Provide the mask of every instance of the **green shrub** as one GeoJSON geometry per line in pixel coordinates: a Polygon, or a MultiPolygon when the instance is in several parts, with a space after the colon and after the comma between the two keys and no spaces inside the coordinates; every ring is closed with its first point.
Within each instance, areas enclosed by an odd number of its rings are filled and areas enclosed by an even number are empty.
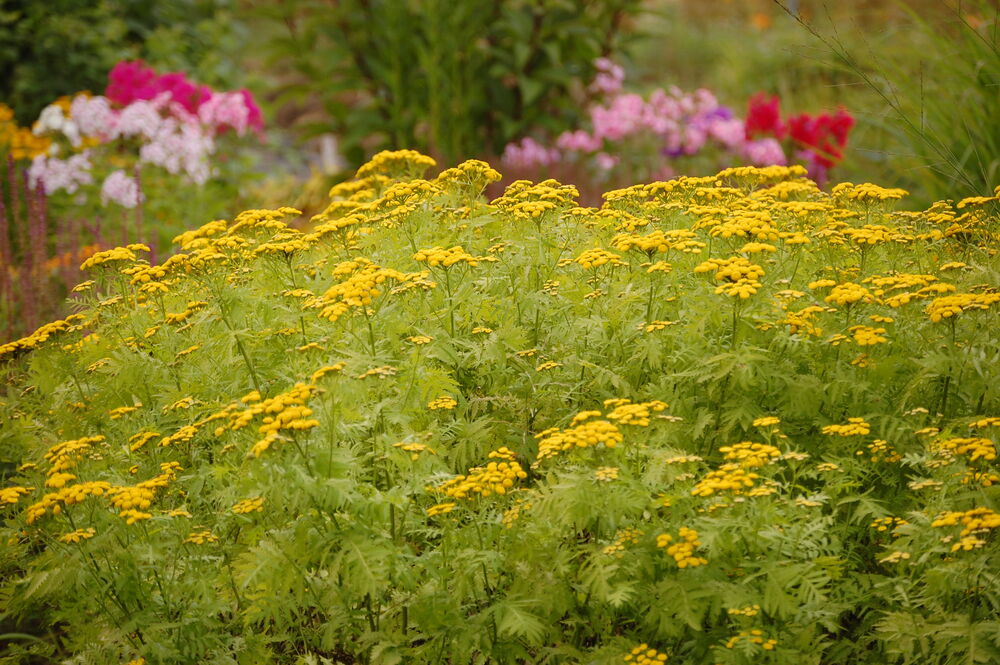
{"type": "Polygon", "coordinates": [[[291,68],[297,77],[287,85],[285,97],[319,100],[326,116],[315,123],[315,130],[341,133],[348,158],[357,163],[380,147],[417,147],[453,160],[467,154],[500,153],[505,144],[538,128],[561,129],[580,114],[571,92],[580,80],[590,80],[593,59],[616,50],[630,16],[639,11],[639,0],[612,0],[596,3],[579,0],[549,0],[529,2],[522,0],[471,0],[458,3],[447,0],[354,0],[332,3],[315,0],[263,4],[259,14],[281,27],[268,42],[276,64],[291,68]]]}
{"type": "Polygon", "coordinates": [[[996,434],[1000,425],[996,195],[916,212],[893,212],[902,190],[845,183],[824,194],[795,167],[745,168],[608,192],[602,209],[577,207],[572,186],[518,181],[488,205],[480,192],[500,175],[481,162],[468,162],[428,180],[420,178],[433,161],[411,152],[384,153],[330,193],[333,201],[305,233],[289,227],[293,209],[247,211],[231,222],[212,222],[177,239],[181,251],[158,266],[148,266],[138,245],[92,256],[80,312],[0,348],[5,394],[0,410],[0,450],[9,466],[0,499],[4,512],[1,599],[9,662],[168,663],[656,663],[886,664],[991,662],[999,658],[996,434]]]}

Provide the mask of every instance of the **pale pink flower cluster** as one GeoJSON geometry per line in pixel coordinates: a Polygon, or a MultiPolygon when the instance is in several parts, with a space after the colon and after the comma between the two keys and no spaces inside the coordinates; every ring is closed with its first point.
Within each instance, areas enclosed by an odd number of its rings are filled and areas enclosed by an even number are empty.
{"type": "Polygon", "coordinates": [[[127,175],[124,171],[119,169],[108,175],[101,186],[101,196],[102,204],[106,206],[109,200],[126,208],[135,208],[143,198],[139,190],[139,185],[135,179],[127,175]]]}
{"type": "Polygon", "coordinates": [[[550,148],[530,138],[506,146],[503,156],[505,163],[516,168],[535,168],[565,161],[591,160],[601,171],[609,171],[621,162],[620,156],[630,151],[629,145],[656,146],[665,161],[679,157],[695,155],[708,147],[758,165],[784,164],[786,159],[780,144],[771,140],[748,141],[745,123],[728,108],[721,105],[713,93],[703,88],[687,94],[676,87],[655,90],[647,96],[622,92],[624,73],[621,67],[603,58],[594,62],[597,72],[588,90],[603,97],[603,101],[588,108],[590,130],[578,129],[564,132],[555,139],[555,148],[550,148]]]}
{"type": "MultiPolygon", "coordinates": [[[[41,182],[49,193],[62,190],[72,194],[82,185],[93,184],[92,160],[101,150],[101,146],[115,142],[115,151],[120,150],[122,141],[137,150],[138,164],[158,166],[173,175],[182,175],[196,184],[204,184],[211,175],[211,157],[216,149],[215,137],[231,129],[242,137],[250,129],[260,134],[262,126],[259,110],[248,91],[214,92],[203,85],[197,105],[185,104],[173,88],[150,94],[134,94],[118,104],[103,96],[77,95],[71,102],[69,116],[63,117],[60,107],[53,105],[36,125],[39,132],[61,132],[76,148],[84,137],[97,144],[90,152],[60,160],[54,156],[36,158],[29,172],[33,188],[41,182]]],[[[109,201],[133,208],[141,199],[137,183],[122,171],[115,171],[106,177],[101,187],[101,202],[106,205],[109,201]]]]}
{"type": "Polygon", "coordinates": [[[546,148],[528,136],[519,143],[511,143],[506,146],[502,158],[503,162],[516,168],[531,168],[537,166],[548,166],[561,160],[561,153],[555,148],[546,148]]]}
{"type": "Polygon", "coordinates": [[[74,155],[64,160],[49,156],[39,155],[34,158],[28,171],[29,183],[30,187],[34,189],[43,183],[47,191],[54,191],[63,190],[70,194],[77,192],[79,187],[93,184],[89,150],[74,155]]]}

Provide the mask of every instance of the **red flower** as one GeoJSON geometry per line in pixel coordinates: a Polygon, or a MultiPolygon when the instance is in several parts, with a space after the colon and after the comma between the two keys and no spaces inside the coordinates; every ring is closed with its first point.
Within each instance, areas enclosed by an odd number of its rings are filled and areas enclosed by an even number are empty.
{"type": "Polygon", "coordinates": [[[812,154],[817,162],[828,168],[843,158],[843,150],[847,142],[848,135],[855,122],[854,118],[843,108],[839,108],[835,114],[822,113],[814,117],[806,113],[788,118],[789,135],[793,140],[812,154]]]}
{"type": "Polygon", "coordinates": [[[745,123],[746,139],[751,140],[757,136],[773,136],[781,140],[786,135],[786,128],[781,120],[780,101],[776,95],[768,99],[766,93],[758,92],[750,98],[745,123]]]}

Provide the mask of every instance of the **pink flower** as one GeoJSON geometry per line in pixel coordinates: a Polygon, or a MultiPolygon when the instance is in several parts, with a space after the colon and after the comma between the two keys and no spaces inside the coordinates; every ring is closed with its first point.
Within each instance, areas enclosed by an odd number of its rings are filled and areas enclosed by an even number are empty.
{"type": "Polygon", "coordinates": [[[743,152],[746,159],[752,164],[758,166],[779,165],[783,165],[787,164],[787,159],[780,143],[776,138],[769,137],[752,141],[748,141],[743,148],[743,152]]]}
{"type": "Polygon", "coordinates": [[[33,159],[28,171],[29,185],[33,190],[41,184],[47,193],[63,190],[70,194],[75,193],[79,187],[93,184],[89,151],[84,151],[65,160],[41,155],[37,156],[33,159]]]}
{"type": "Polygon", "coordinates": [[[620,161],[620,157],[611,155],[605,152],[600,152],[595,157],[595,161],[599,168],[606,171],[613,169],[620,161]]]}
{"type": "Polygon", "coordinates": [[[530,169],[539,166],[547,166],[561,160],[561,154],[557,149],[546,148],[530,137],[525,137],[520,144],[510,142],[505,148],[502,159],[505,164],[515,168],[530,169]]]}
{"type": "Polygon", "coordinates": [[[105,140],[112,135],[116,121],[116,113],[112,110],[108,99],[101,96],[89,96],[80,94],[72,100],[70,114],[77,124],[82,134],[86,136],[90,136],[105,140]]]}
{"type": "Polygon", "coordinates": [[[593,152],[600,148],[602,143],[601,139],[588,133],[584,130],[579,130],[575,131],[566,131],[557,138],[556,145],[559,149],[572,151],[593,152]]]}
{"type": "Polygon", "coordinates": [[[112,201],[126,208],[134,208],[144,198],[139,190],[138,182],[120,169],[109,174],[102,184],[101,193],[102,204],[107,205],[108,201],[112,201]]]}
{"type": "Polygon", "coordinates": [[[591,92],[610,96],[621,91],[624,78],[624,70],[621,66],[614,63],[608,59],[603,57],[596,59],[593,63],[597,71],[593,80],[587,89],[591,92]]]}

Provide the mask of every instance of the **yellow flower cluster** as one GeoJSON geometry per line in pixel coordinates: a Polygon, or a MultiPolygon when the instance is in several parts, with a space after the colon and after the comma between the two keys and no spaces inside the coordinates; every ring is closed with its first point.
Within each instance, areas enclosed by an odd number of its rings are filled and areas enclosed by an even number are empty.
{"type": "Polygon", "coordinates": [[[760,646],[763,650],[770,651],[774,650],[777,644],[777,640],[773,639],[765,639],[763,631],[759,629],[741,631],[726,641],[725,648],[733,649],[742,641],[747,641],[748,643],[760,646]]]}
{"type": "Polygon", "coordinates": [[[847,330],[853,335],[854,342],[859,346],[871,346],[887,342],[889,339],[883,336],[886,332],[885,328],[878,328],[862,325],[856,325],[851,327],[847,330]]]}
{"type": "Polygon", "coordinates": [[[890,517],[877,518],[871,522],[869,526],[879,532],[883,532],[892,531],[892,535],[896,536],[900,535],[899,529],[903,526],[910,524],[907,521],[901,518],[889,516],[890,517]]]}
{"type": "Polygon", "coordinates": [[[448,396],[442,396],[431,401],[427,404],[427,408],[431,410],[450,410],[454,409],[458,402],[453,398],[448,396]]]}
{"type": "Polygon", "coordinates": [[[747,489],[754,487],[755,480],[759,478],[758,474],[746,471],[740,464],[729,463],[721,466],[717,469],[710,472],[695,485],[691,492],[693,496],[707,497],[719,492],[728,491],[734,494],[742,494],[747,489]]]}
{"type": "Polygon", "coordinates": [[[1000,302],[1000,293],[958,293],[936,298],[926,307],[925,311],[932,322],[936,322],[956,316],[964,311],[975,310],[987,310],[994,304],[1000,302]]]}
{"type": "Polygon", "coordinates": [[[842,436],[846,437],[851,436],[862,436],[870,433],[870,425],[862,418],[849,418],[847,424],[836,424],[825,426],[821,430],[823,434],[842,436]]]}
{"type": "Polygon", "coordinates": [[[761,609],[760,605],[754,604],[755,605],[746,606],[742,608],[727,608],[727,614],[731,616],[737,616],[752,617],[758,615],[761,609]]]}
{"type": "Polygon", "coordinates": [[[940,514],[932,521],[931,527],[941,527],[952,526],[961,524],[963,528],[960,534],[961,537],[979,534],[985,534],[996,528],[1000,528],[1000,514],[984,507],[979,507],[964,511],[951,511],[940,514]]]}
{"type": "Polygon", "coordinates": [[[619,255],[601,248],[593,248],[584,251],[573,261],[586,269],[598,268],[605,265],[618,266],[622,266],[626,265],[619,255]]]}
{"type": "MultiPolygon", "coordinates": [[[[877,439],[866,446],[869,456],[870,462],[881,462],[894,463],[900,461],[903,457],[885,440],[877,439]]],[[[857,451],[856,455],[864,455],[864,451],[857,451]]]]}
{"type": "Polygon", "coordinates": [[[95,253],[87,259],[81,264],[80,269],[84,271],[100,266],[122,262],[127,263],[134,263],[137,259],[135,252],[150,252],[150,248],[143,244],[130,244],[124,247],[119,247],[95,253]]]}
{"type": "Polygon", "coordinates": [[[662,534],[657,537],[657,547],[665,548],[667,553],[673,557],[679,568],[695,567],[708,564],[707,558],[695,556],[694,552],[701,544],[696,531],[686,527],[681,527],[678,532],[678,542],[673,542],[674,538],[669,534],[662,534]]]}
{"type": "Polygon", "coordinates": [[[483,467],[471,467],[466,475],[460,475],[438,486],[433,490],[455,499],[467,499],[473,496],[487,497],[494,493],[502,495],[512,488],[517,480],[527,478],[527,473],[515,459],[513,452],[504,447],[490,453],[489,457],[493,459],[501,459],[500,463],[493,460],[483,467]]]}
{"type": "Polygon", "coordinates": [[[231,509],[234,514],[248,514],[254,512],[263,512],[264,497],[253,497],[255,498],[245,499],[238,502],[231,509]]]}
{"type": "Polygon", "coordinates": [[[494,257],[479,257],[469,254],[460,246],[455,246],[446,249],[437,246],[432,248],[420,250],[413,255],[413,259],[419,262],[424,262],[431,267],[442,267],[447,268],[459,263],[463,262],[473,267],[477,266],[479,261],[494,261],[494,257]]]}
{"type": "Polygon", "coordinates": [[[446,503],[435,504],[426,510],[426,514],[430,517],[438,515],[446,514],[452,511],[457,505],[455,502],[444,502],[446,503]]]}
{"type": "Polygon", "coordinates": [[[616,425],[606,420],[588,420],[582,423],[565,429],[551,428],[536,434],[535,438],[539,440],[539,449],[536,460],[532,466],[536,467],[544,459],[578,448],[585,448],[603,445],[608,448],[612,448],[623,441],[623,436],[616,425]]]}
{"type": "Polygon", "coordinates": [[[936,442],[932,445],[932,449],[939,454],[949,457],[953,455],[962,455],[967,457],[971,463],[980,459],[987,461],[995,460],[997,456],[996,446],[991,439],[980,437],[963,438],[959,437],[936,442]]]}
{"type": "Polygon", "coordinates": [[[182,542],[186,544],[188,543],[197,545],[218,542],[219,538],[213,534],[210,530],[206,529],[203,530],[191,532],[182,542]]]}
{"type": "Polygon", "coordinates": [[[426,444],[415,442],[400,442],[392,444],[393,446],[402,450],[410,453],[411,462],[419,459],[419,454],[423,452],[429,452],[435,455],[437,454],[435,450],[426,444]]]}
{"type": "Polygon", "coordinates": [[[21,353],[39,348],[53,336],[65,332],[79,330],[85,318],[82,314],[71,314],[64,319],[55,321],[42,325],[31,334],[25,337],[9,342],[0,345],[0,360],[8,356],[15,356],[21,353]]]}
{"type": "Polygon", "coordinates": [[[62,507],[83,502],[89,496],[100,496],[106,494],[111,488],[110,483],[103,481],[92,481],[72,485],[61,489],[57,492],[45,494],[41,500],[28,507],[26,511],[26,522],[31,525],[38,519],[46,515],[50,509],[54,515],[61,513],[62,507]]]}
{"type": "Polygon", "coordinates": [[[255,457],[262,455],[280,436],[282,431],[300,431],[319,426],[319,421],[308,417],[314,412],[304,404],[317,390],[316,386],[311,384],[296,383],[293,388],[274,397],[260,401],[260,396],[252,393],[244,401],[255,402],[243,410],[224,411],[223,417],[229,420],[227,424],[219,427],[215,430],[215,436],[221,436],[225,430],[236,431],[248,426],[257,416],[263,416],[263,424],[258,428],[258,432],[264,435],[250,450],[255,457]]]}
{"type": "Polygon", "coordinates": [[[770,463],[773,459],[781,456],[780,450],[768,444],[754,443],[746,441],[727,446],[720,447],[719,451],[724,453],[724,459],[734,462],[745,468],[751,468],[760,467],[770,463]]]}
{"type": "Polygon", "coordinates": [[[382,151],[373,156],[368,162],[359,168],[355,175],[356,179],[363,179],[375,175],[383,175],[391,178],[408,179],[419,177],[428,169],[436,165],[435,160],[414,150],[405,149],[393,151],[382,151]]]}
{"type": "Polygon", "coordinates": [[[595,470],[594,476],[597,481],[609,482],[617,479],[619,475],[619,467],[614,467],[602,466],[595,470]]]}
{"type": "Polygon", "coordinates": [[[665,410],[668,405],[662,401],[656,400],[638,403],[632,403],[629,399],[619,398],[604,400],[605,409],[611,406],[612,410],[607,413],[605,417],[622,425],[649,426],[651,413],[665,410]]]}
{"type": "Polygon", "coordinates": [[[345,273],[351,275],[344,281],[333,285],[320,297],[307,300],[306,306],[320,309],[319,317],[334,322],[351,308],[361,308],[366,307],[382,294],[382,284],[388,280],[404,283],[422,280],[428,275],[424,272],[406,273],[376,265],[366,259],[359,258],[338,266],[334,271],[335,276],[345,273]]]}
{"type": "Polygon", "coordinates": [[[875,298],[868,289],[858,284],[851,282],[846,282],[834,285],[829,294],[824,299],[825,302],[839,305],[852,305],[859,302],[868,303],[874,302],[875,298]]]}
{"type": "Polygon", "coordinates": [[[870,183],[856,184],[846,182],[835,185],[831,192],[835,198],[844,198],[852,201],[865,202],[880,202],[901,199],[908,195],[908,191],[898,188],[886,188],[870,183]]]}
{"type": "Polygon", "coordinates": [[[21,496],[25,495],[32,491],[34,488],[18,486],[11,487],[0,489],[0,506],[11,504],[15,504],[19,502],[21,496]]]}
{"type": "Polygon", "coordinates": [[[629,663],[636,665],[660,665],[668,659],[667,655],[649,647],[645,642],[635,647],[623,657],[623,661],[629,663]]]}
{"type": "Polygon", "coordinates": [[[91,538],[96,534],[96,529],[89,527],[74,530],[59,537],[59,540],[64,543],[71,544],[75,544],[91,538]]]}
{"type": "Polygon", "coordinates": [[[625,547],[629,544],[638,544],[640,537],[645,533],[641,530],[636,528],[627,528],[618,531],[613,542],[602,549],[602,553],[619,557],[623,556],[625,547]]]}
{"type": "Polygon", "coordinates": [[[519,519],[522,513],[531,509],[533,504],[526,499],[517,499],[511,507],[504,511],[501,521],[505,528],[509,529],[513,528],[514,523],[519,519]]]}

